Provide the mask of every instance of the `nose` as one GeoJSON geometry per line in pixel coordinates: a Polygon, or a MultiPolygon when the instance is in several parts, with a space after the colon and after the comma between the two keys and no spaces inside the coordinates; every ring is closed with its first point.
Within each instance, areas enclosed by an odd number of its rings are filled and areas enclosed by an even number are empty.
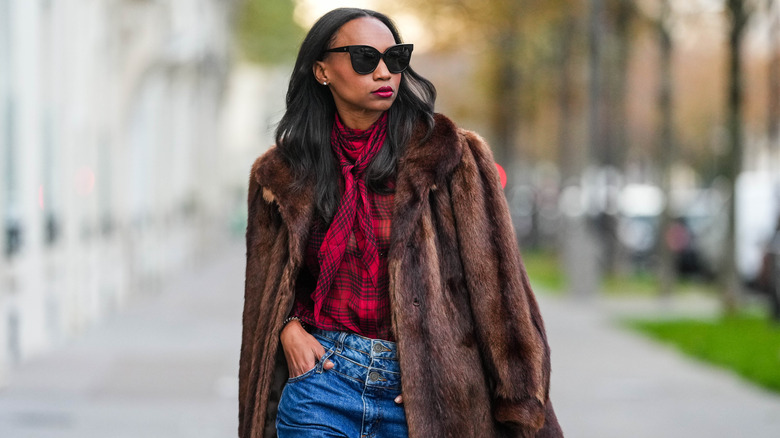
{"type": "Polygon", "coordinates": [[[374,80],[387,80],[391,78],[391,74],[385,63],[383,59],[380,59],[379,63],[373,73],[374,80]]]}

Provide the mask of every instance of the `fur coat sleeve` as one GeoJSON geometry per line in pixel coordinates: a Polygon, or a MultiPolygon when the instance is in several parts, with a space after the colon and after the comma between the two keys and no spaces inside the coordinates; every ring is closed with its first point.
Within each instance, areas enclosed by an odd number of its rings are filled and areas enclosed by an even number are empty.
{"type": "MultiPolygon", "coordinates": [[[[282,206],[276,196],[297,201],[296,197],[280,191],[276,195],[261,183],[273,173],[280,161],[278,155],[270,153],[257,159],[250,174],[248,196],[248,220],[246,234],[246,266],[242,337],[239,366],[239,437],[275,436],[273,416],[285,381],[287,371],[278,336],[286,316],[292,307],[294,278],[302,260],[302,245],[308,234],[305,227],[311,208],[302,202],[291,202],[282,206]]],[[[280,187],[288,187],[292,185],[289,179],[275,178],[280,187]]]]}
{"type": "Polygon", "coordinates": [[[468,131],[462,131],[463,156],[453,175],[450,187],[461,259],[482,360],[491,393],[492,413],[495,420],[516,427],[519,436],[561,436],[549,399],[550,367],[549,349],[541,316],[520,256],[508,208],[491,151],[485,142],[477,135],[468,131]]]}
{"type": "Polygon", "coordinates": [[[255,362],[256,356],[254,350],[255,344],[260,341],[258,335],[260,322],[259,317],[261,296],[257,291],[263,289],[262,281],[267,277],[270,264],[271,247],[273,243],[271,236],[276,235],[279,225],[278,213],[274,212],[262,197],[260,187],[254,176],[259,162],[256,162],[250,174],[248,196],[248,220],[246,234],[246,266],[244,308],[242,320],[242,340],[239,365],[239,436],[244,436],[244,431],[249,429],[254,415],[254,396],[250,379],[257,379],[258,366],[255,362]]]}

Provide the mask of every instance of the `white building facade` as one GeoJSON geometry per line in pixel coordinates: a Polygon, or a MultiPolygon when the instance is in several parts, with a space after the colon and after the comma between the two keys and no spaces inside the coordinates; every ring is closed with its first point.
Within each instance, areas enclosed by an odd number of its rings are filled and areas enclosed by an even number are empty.
{"type": "Polygon", "coordinates": [[[237,1],[231,0],[0,0],[0,386],[15,365],[72,337],[119,308],[130,293],[153,291],[168,277],[218,246],[230,206],[226,201],[220,163],[220,115],[230,64],[231,40],[230,21],[237,1]]]}

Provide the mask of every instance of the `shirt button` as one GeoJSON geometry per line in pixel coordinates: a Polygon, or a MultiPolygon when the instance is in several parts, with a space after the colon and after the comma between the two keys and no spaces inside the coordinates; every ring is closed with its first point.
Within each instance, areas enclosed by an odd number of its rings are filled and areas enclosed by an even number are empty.
{"type": "Polygon", "coordinates": [[[378,379],[379,381],[380,376],[378,372],[373,371],[369,373],[369,380],[372,382],[376,382],[378,379]]]}

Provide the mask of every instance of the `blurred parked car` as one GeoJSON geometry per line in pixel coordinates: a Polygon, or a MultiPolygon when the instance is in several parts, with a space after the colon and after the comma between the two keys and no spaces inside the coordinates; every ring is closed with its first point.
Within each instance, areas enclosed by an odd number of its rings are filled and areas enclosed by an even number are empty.
{"type": "Polygon", "coordinates": [[[716,189],[708,188],[676,192],[674,196],[673,209],[675,217],[675,223],[680,223],[689,234],[685,241],[670,245],[677,256],[678,273],[685,276],[699,276],[710,278],[714,277],[722,260],[723,246],[726,229],[726,205],[722,195],[716,189]]]}
{"type": "MultiPolygon", "coordinates": [[[[752,288],[756,288],[761,274],[763,254],[775,231],[776,219],[780,214],[780,204],[777,197],[778,191],[772,175],[767,172],[744,172],[737,178],[736,197],[736,249],[737,271],[743,283],[752,288]]],[[[701,256],[708,272],[716,273],[721,269],[724,255],[723,251],[727,229],[728,198],[719,194],[716,190],[711,190],[701,209],[709,212],[701,215],[700,224],[703,228],[700,233],[701,256]]]]}
{"type": "MultiPolygon", "coordinates": [[[[676,265],[680,274],[713,277],[720,271],[723,263],[725,241],[727,230],[728,197],[723,194],[723,189],[708,188],[673,192],[670,206],[674,220],[664,236],[676,255],[676,265]]],[[[780,206],[773,176],[766,172],[744,172],[738,177],[737,186],[736,247],[738,272],[744,283],[752,287],[756,284],[762,264],[762,255],[775,230],[775,219],[780,216],[780,206]]],[[[618,239],[630,255],[635,266],[642,267],[652,264],[655,248],[659,238],[660,216],[666,203],[661,188],[645,184],[629,184],[621,190],[619,200],[618,239]]]]}
{"type": "Polygon", "coordinates": [[[622,189],[618,197],[617,237],[619,242],[628,253],[635,268],[648,268],[654,254],[659,233],[660,215],[664,207],[664,197],[662,191],[656,186],[645,184],[629,184],[622,189]]]}
{"type": "MultiPolygon", "coordinates": [[[[699,189],[673,192],[671,206],[672,222],[663,237],[674,255],[677,272],[681,275],[711,277],[716,273],[722,249],[725,221],[721,221],[718,217],[723,207],[723,200],[714,189],[699,189]]],[[[653,264],[660,232],[661,215],[667,202],[660,188],[645,184],[634,184],[625,186],[620,194],[619,201],[618,237],[620,242],[628,252],[635,267],[647,267],[653,264]]]]}

